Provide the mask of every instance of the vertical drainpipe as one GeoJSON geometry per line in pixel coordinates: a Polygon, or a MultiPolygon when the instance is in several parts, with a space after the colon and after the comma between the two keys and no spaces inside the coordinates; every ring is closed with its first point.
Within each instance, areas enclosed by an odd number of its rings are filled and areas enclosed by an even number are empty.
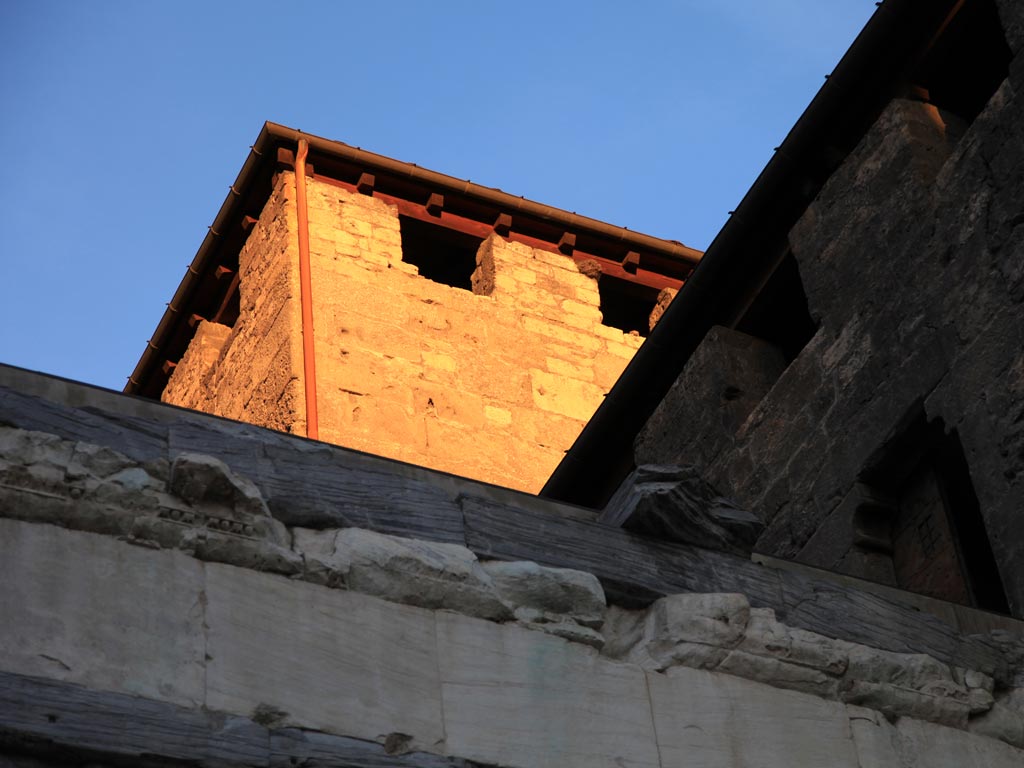
{"type": "Polygon", "coordinates": [[[309,246],[309,230],[306,188],[306,160],[308,153],[308,141],[300,138],[294,166],[295,174],[298,235],[301,318],[307,437],[318,440],[318,420],[313,319],[309,246]]]}

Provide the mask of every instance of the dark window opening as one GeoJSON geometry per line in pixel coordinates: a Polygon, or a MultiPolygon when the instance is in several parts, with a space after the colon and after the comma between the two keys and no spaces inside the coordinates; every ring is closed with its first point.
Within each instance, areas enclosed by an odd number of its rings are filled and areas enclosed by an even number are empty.
{"type": "Polygon", "coordinates": [[[636,332],[645,338],[649,333],[650,316],[657,302],[659,289],[614,278],[607,275],[602,275],[598,284],[603,325],[620,329],[625,333],[636,332]]]}
{"type": "Polygon", "coordinates": [[[476,266],[477,252],[483,241],[477,237],[441,226],[400,215],[402,260],[418,267],[420,275],[435,282],[466,290],[472,290],[471,278],[476,266]]]}
{"type": "Polygon", "coordinates": [[[795,256],[791,252],[786,255],[740,320],[735,329],[773,344],[781,350],[787,363],[792,362],[815,334],[817,325],[809,313],[807,301],[795,256]]]}
{"type": "Polygon", "coordinates": [[[992,0],[974,0],[964,4],[935,42],[914,74],[914,83],[928,91],[928,101],[938,108],[952,113],[970,123],[977,117],[1001,83],[1007,77],[1012,54],[1002,30],[997,10],[992,0]]]}
{"type": "Polygon", "coordinates": [[[1007,614],[1009,607],[960,441],[955,431],[947,434],[941,419],[927,421],[923,409],[918,406],[895,431],[894,436],[868,463],[860,478],[880,497],[887,498],[892,561],[896,584],[901,588],[940,599],[1007,614]]]}

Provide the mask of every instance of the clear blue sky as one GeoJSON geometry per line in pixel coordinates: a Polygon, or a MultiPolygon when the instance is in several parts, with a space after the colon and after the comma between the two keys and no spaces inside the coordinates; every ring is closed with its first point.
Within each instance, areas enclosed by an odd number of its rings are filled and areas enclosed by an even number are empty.
{"type": "Polygon", "coordinates": [[[870,0],[684,0],[629,3],[605,0],[499,3],[480,0],[294,2],[6,0],[0,4],[0,145],[4,149],[0,194],[0,361],[121,390],[266,119],[650,234],[705,248],[875,8],[870,0]]]}

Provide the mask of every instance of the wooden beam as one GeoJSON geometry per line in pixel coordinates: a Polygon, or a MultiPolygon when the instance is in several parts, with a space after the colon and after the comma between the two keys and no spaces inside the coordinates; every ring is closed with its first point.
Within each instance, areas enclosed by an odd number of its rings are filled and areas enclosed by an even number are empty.
{"type": "Polygon", "coordinates": [[[166,768],[168,761],[184,761],[197,765],[235,765],[286,768],[305,764],[327,766],[364,766],[368,768],[469,768],[464,760],[419,752],[390,756],[382,745],[368,741],[294,728],[269,729],[247,717],[184,707],[115,692],[96,691],[80,685],[0,671],[0,747],[16,747],[20,753],[42,758],[44,765],[87,764],[103,763],[112,758],[146,768],[166,768]]]}
{"type": "Polygon", "coordinates": [[[431,193],[425,207],[426,211],[432,216],[439,217],[444,209],[444,196],[438,193],[431,193]]]}
{"type": "Polygon", "coordinates": [[[360,194],[369,195],[373,194],[376,182],[376,179],[374,175],[369,173],[362,172],[356,184],[356,189],[360,194]]]}

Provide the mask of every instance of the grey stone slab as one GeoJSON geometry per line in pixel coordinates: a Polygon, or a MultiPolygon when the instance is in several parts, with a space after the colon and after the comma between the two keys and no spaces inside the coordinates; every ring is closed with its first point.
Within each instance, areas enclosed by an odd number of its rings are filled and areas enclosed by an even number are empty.
{"type": "Polygon", "coordinates": [[[213,709],[248,715],[263,707],[283,724],[369,740],[381,740],[393,733],[407,734],[409,748],[430,751],[444,740],[434,634],[434,616],[431,611],[389,603],[381,599],[221,565],[207,565],[208,664],[206,705],[213,709]]]}
{"type": "Polygon", "coordinates": [[[186,705],[200,705],[203,700],[204,635],[202,595],[203,565],[179,552],[155,551],[125,544],[106,536],[62,529],[54,526],[0,519],[0,664],[0,669],[83,684],[101,690],[118,691],[186,705]]]}
{"type": "Polygon", "coordinates": [[[899,750],[899,738],[894,727],[879,712],[856,706],[847,707],[853,741],[859,763],[859,768],[887,768],[900,765],[899,750]]]}
{"type": "Polygon", "coordinates": [[[832,768],[859,768],[845,707],[841,704],[798,692],[782,690],[723,674],[675,667],[666,674],[647,673],[662,768],[791,768],[795,766],[828,766],[832,768]]]}
{"type": "Polygon", "coordinates": [[[535,768],[658,766],[658,758],[643,672],[635,666],[611,662],[584,646],[515,626],[500,625],[454,614],[438,613],[438,647],[448,753],[481,762],[535,768]]]}
{"type": "Polygon", "coordinates": [[[1024,751],[995,740],[959,730],[908,718],[901,718],[896,724],[902,765],[914,768],[1020,768],[1024,763],[1024,751]]]}

